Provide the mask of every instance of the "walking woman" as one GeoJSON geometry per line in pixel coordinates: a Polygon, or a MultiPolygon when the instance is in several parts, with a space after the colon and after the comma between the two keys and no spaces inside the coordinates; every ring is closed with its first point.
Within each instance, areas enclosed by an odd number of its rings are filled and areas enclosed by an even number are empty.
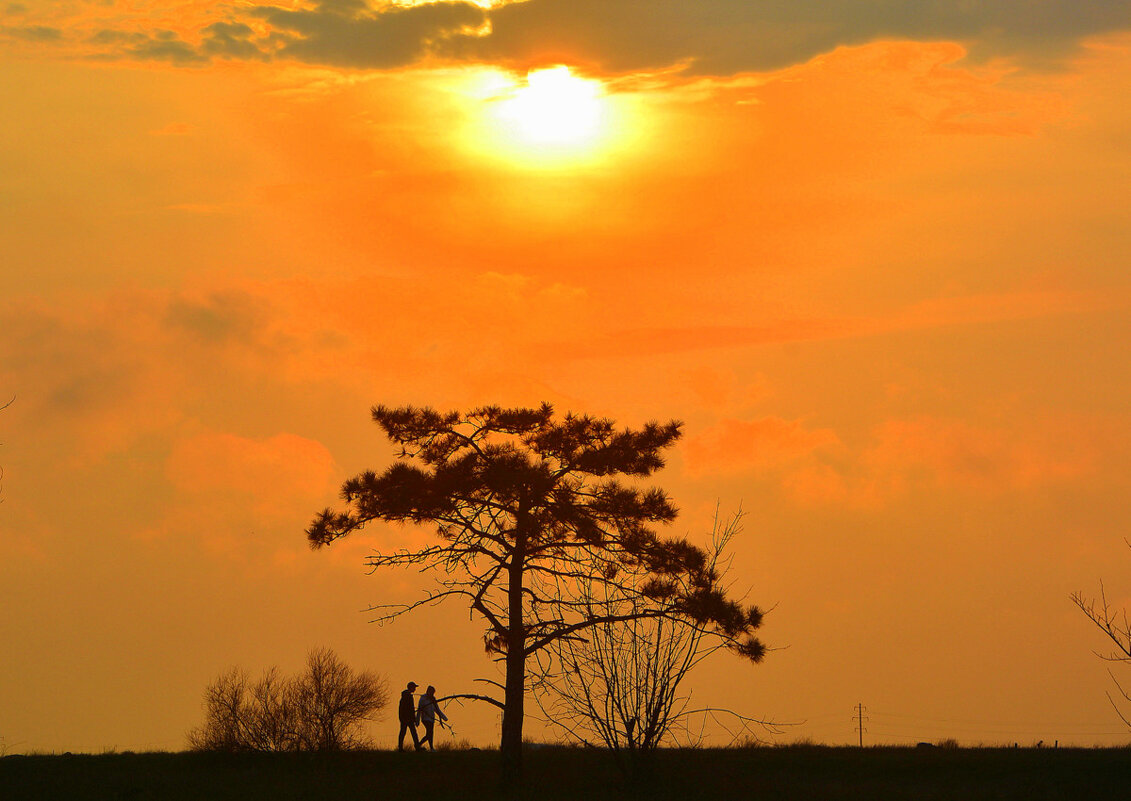
{"type": "Polygon", "coordinates": [[[424,735],[419,742],[422,749],[426,742],[430,750],[434,750],[433,739],[433,731],[436,718],[439,717],[441,721],[447,721],[446,715],[440,710],[435,697],[435,687],[430,685],[420,699],[415,720],[424,726],[424,735]]]}

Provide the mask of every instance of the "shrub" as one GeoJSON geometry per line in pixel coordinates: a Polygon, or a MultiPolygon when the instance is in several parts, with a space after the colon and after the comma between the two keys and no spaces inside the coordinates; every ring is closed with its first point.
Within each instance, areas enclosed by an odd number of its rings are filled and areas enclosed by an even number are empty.
{"type": "Polygon", "coordinates": [[[276,667],[270,668],[252,685],[242,670],[234,668],[222,674],[207,687],[204,694],[205,722],[188,734],[188,746],[193,750],[234,752],[251,751],[334,751],[365,747],[370,744],[362,728],[363,722],[374,719],[389,702],[387,680],[371,672],[356,673],[326,647],[309,652],[305,673],[290,678],[282,677],[276,667]]]}

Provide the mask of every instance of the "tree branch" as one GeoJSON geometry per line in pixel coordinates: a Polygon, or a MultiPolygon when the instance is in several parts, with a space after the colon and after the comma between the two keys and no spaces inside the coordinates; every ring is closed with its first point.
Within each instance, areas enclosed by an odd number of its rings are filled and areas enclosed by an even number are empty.
{"type": "Polygon", "coordinates": [[[491,704],[500,709],[505,709],[505,704],[497,699],[491,697],[475,694],[454,694],[437,699],[437,702],[449,700],[456,700],[465,699],[483,701],[491,704]]]}

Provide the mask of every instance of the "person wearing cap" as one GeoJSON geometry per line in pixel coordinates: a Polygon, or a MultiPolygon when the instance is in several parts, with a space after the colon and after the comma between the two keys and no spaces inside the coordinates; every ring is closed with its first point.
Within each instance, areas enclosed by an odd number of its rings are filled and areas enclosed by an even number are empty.
{"type": "Polygon", "coordinates": [[[416,713],[413,692],[418,686],[415,682],[409,682],[401,695],[398,714],[400,726],[398,738],[398,751],[403,751],[403,743],[406,731],[411,732],[413,742],[416,750],[422,750],[416,729],[416,713]]]}
{"type": "Polygon", "coordinates": [[[433,735],[435,721],[438,716],[441,721],[447,721],[447,717],[440,709],[435,697],[435,687],[430,685],[420,699],[416,715],[416,721],[423,725],[425,734],[421,741],[421,746],[428,744],[429,749],[434,750],[433,735]]]}

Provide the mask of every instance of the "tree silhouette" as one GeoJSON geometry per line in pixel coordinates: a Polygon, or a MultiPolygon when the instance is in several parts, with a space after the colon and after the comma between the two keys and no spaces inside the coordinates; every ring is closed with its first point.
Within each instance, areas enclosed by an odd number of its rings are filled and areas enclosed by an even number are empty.
{"type": "MultiPolygon", "coordinates": [[[[683,685],[692,669],[726,644],[694,622],[642,615],[615,623],[605,623],[592,627],[583,638],[562,638],[533,657],[548,680],[539,682],[534,695],[545,719],[570,740],[583,745],[602,743],[611,750],[621,770],[634,782],[646,779],[653,765],[651,754],[662,745],[695,746],[703,741],[703,726],[692,727],[692,719],[728,722],[720,725],[736,740],[741,736],[749,742],[762,742],[756,731],[780,733],[780,725],[719,708],[689,709],[690,693],[683,685]]],[[[608,596],[598,574],[592,573],[579,582],[581,593],[604,616],[626,617],[625,611],[642,611],[653,602],[647,597],[608,596]]],[[[741,511],[724,521],[717,511],[706,556],[717,581],[724,581],[732,560],[728,545],[741,529],[741,511]]]]}
{"type": "Polygon", "coordinates": [[[758,662],[765,648],[754,635],[763,614],[755,607],[745,608],[726,596],[704,551],[683,539],[659,537],[649,526],[672,521],[678,512],[662,490],[631,486],[616,477],[646,478],[664,465],[661,453],[680,437],[680,422],[648,423],[638,430],[616,428],[611,420],[568,414],[557,420],[549,403],[536,409],[487,406],[465,413],[441,413],[427,407],[373,408],[373,419],[400,449],[399,460],[382,473],[365,472],[343,484],[346,511],[323,510],[306,532],[313,547],[325,545],[376,519],[434,525],[440,543],[418,550],[376,554],[368,559],[370,567],[411,566],[436,573],[439,586],[414,604],[374,606],[386,621],[420,606],[460,598],[486,623],[485,649],[505,663],[504,699],[477,696],[503,709],[501,744],[504,784],[513,785],[520,776],[527,658],[563,638],[583,636],[593,626],[644,617],[687,620],[718,633],[732,650],[758,662]],[[579,594],[569,593],[570,582],[596,576],[607,596],[646,597],[653,603],[604,614],[579,594]]]}
{"type": "MultiPolygon", "coordinates": [[[[1104,586],[1101,581],[1099,599],[1085,596],[1081,591],[1074,592],[1069,599],[1103,632],[1115,649],[1107,654],[1097,653],[1105,661],[1131,664],[1131,619],[1126,608],[1118,609],[1112,607],[1107,598],[1104,586]]],[[[1124,712],[1110,692],[1106,696],[1125,725],[1131,730],[1131,714],[1124,712]]],[[[1124,701],[1131,702],[1131,692],[1123,686],[1109,668],[1109,674],[1124,701]]],[[[1127,545],[1131,548],[1131,540],[1127,545]]]]}
{"type": "Polygon", "coordinates": [[[258,751],[336,751],[366,747],[371,743],[361,726],[373,718],[389,703],[387,680],[370,671],[355,672],[326,647],[309,651],[305,672],[291,677],[282,676],[276,667],[269,668],[253,685],[241,669],[233,668],[217,677],[206,689],[204,696],[205,722],[188,734],[189,747],[194,750],[235,752],[258,751]]]}

